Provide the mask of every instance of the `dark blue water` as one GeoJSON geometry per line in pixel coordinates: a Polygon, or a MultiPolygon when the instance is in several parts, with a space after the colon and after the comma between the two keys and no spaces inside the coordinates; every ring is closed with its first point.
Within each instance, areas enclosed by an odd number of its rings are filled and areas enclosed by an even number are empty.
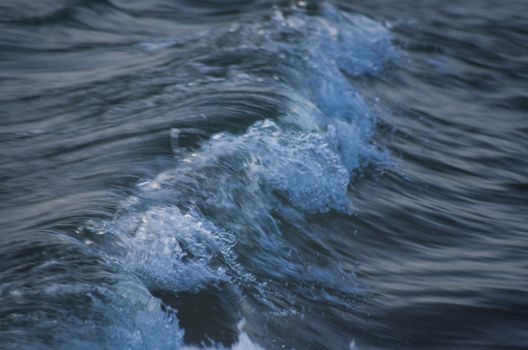
{"type": "Polygon", "coordinates": [[[127,0],[2,0],[0,12],[0,349],[528,349],[528,1],[457,1],[371,1],[127,0]]]}

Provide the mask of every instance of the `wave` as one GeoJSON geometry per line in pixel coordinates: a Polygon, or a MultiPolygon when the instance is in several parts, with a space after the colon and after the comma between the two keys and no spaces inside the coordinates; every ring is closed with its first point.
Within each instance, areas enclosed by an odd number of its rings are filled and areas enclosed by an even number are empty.
{"type": "MultiPolygon", "coordinates": [[[[218,286],[268,312],[281,314],[296,313],[295,295],[303,295],[347,307],[347,298],[360,292],[353,273],[341,267],[330,258],[310,258],[301,247],[320,243],[306,218],[311,215],[332,212],[344,215],[353,214],[353,202],[347,191],[356,173],[368,165],[384,168],[392,166],[391,155],[371,142],[376,122],[375,114],[350,82],[356,76],[379,73],[386,62],[393,60],[399,55],[392,45],[390,33],[384,26],[362,16],[345,14],[326,4],[316,15],[299,8],[275,9],[273,15],[259,21],[236,24],[224,31],[202,33],[188,40],[166,41],[160,44],[146,42],[141,48],[151,51],[164,50],[172,45],[185,46],[186,50],[201,48],[218,48],[221,53],[232,57],[245,53],[261,58],[252,63],[231,64],[223,79],[211,75],[191,83],[204,86],[263,87],[277,94],[282,100],[278,115],[270,115],[253,123],[241,132],[223,131],[211,134],[194,129],[173,129],[171,133],[175,165],[154,178],[140,183],[134,195],[122,203],[113,220],[87,223],[79,229],[89,250],[105,263],[121,281],[93,290],[68,291],[90,297],[90,316],[72,321],[69,326],[100,331],[100,336],[90,340],[85,337],[62,339],[65,348],[92,348],[94,341],[99,348],[162,349],[173,348],[194,349],[185,344],[185,327],[173,299],[181,293],[196,293],[211,286],[218,286]],[[294,286],[286,290],[280,288],[288,279],[294,286]],[[157,299],[151,295],[172,295],[157,299]]],[[[228,345],[233,349],[261,348],[237,325],[237,338],[228,345]]],[[[199,61],[203,64],[217,60],[218,52],[205,53],[201,49],[199,61]]],[[[224,348],[218,339],[214,339],[210,346],[224,348]]],[[[243,318],[247,316],[240,310],[233,313],[243,318]]]]}

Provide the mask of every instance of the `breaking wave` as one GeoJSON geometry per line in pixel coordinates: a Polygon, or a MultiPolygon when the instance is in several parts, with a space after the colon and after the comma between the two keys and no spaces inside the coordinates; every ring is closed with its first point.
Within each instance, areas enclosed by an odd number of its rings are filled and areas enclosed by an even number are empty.
{"type": "MultiPolygon", "coordinates": [[[[220,103],[222,90],[268,95],[277,113],[260,118],[243,129],[211,132],[190,128],[175,128],[170,132],[175,164],[154,178],[141,182],[132,196],[122,203],[112,220],[86,222],[77,232],[85,246],[81,249],[108,268],[108,282],[94,286],[84,283],[45,289],[48,294],[84,295],[88,311],[62,317],[68,328],[77,328],[77,334],[54,334],[54,341],[64,348],[109,348],[146,349],[193,348],[184,344],[185,320],[181,318],[182,293],[196,294],[210,288],[253,306],[234,310],[226,329],[235,334],[230,341],[223,338],[204,340],[201,346],[238,349],[261,348],[244,332],[241,320],[246,318],[251,326],[251,309],[273,314],[301,313],[295,301],[299,294],[347,308],[347,299],[361,292],[352,271],[343,268],[329,257],[314,258],[301,251],[303,246],[321,244],[306,217],[330,212],[345,216],[353,213],[353,201],[347,191],[355,176],[367,166],[382,168],[393,166],[390,155],[372,142],[376,121],[375,114],[352,84],[352,79],[361,75],[378,73],[385,63],[396,58],[389,31],[382,25],[362,16],[345,14],[330,6],[323,6],[320,12],[313,14],[302,8],[275,9],[273,14],[258,21],[241,22],[221,31],[208,31],[182,39],[139,44],[138,49],[155,54],[173,47],[185,46],[185,50],[197,52],[189,67],[201,72],[202,76],[174,89],[198,86],[211,94],[211,99],[220,103]],[[221,56],[256,58],[232,64],[219,76],[216,67],[210,64],[221,56]],[[290,289],[280,288],[290,282],[290,289]]],[[[247,101],[249,108],[256,108],[252,101],[247,101]]],[[[43,323],[43,331],[52,325],[43,323]]]]}

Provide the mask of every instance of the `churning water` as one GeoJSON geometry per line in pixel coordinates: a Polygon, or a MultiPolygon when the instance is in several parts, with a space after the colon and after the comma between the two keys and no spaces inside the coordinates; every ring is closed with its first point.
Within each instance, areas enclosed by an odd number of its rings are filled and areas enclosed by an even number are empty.
{"type": "Polygon", "coordinates": [[[528,3],[524,1],[343,1],[201,0],[3,0],[0,6],[0,349],[519,349],[528,347],[528,54],[528,3]]]}

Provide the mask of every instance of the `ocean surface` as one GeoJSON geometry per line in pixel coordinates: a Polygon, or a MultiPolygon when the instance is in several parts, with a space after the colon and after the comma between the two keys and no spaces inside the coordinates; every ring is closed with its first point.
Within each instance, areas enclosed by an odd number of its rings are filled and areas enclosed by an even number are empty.
{"type": "Polygon", "coordinates": [[[528,349],[528,1],[359,0],[355,1],[181,0],[1,0],[0,15],[0,349],[128,349],[132,350],[199,349],[345,349],[528,349]]]}

